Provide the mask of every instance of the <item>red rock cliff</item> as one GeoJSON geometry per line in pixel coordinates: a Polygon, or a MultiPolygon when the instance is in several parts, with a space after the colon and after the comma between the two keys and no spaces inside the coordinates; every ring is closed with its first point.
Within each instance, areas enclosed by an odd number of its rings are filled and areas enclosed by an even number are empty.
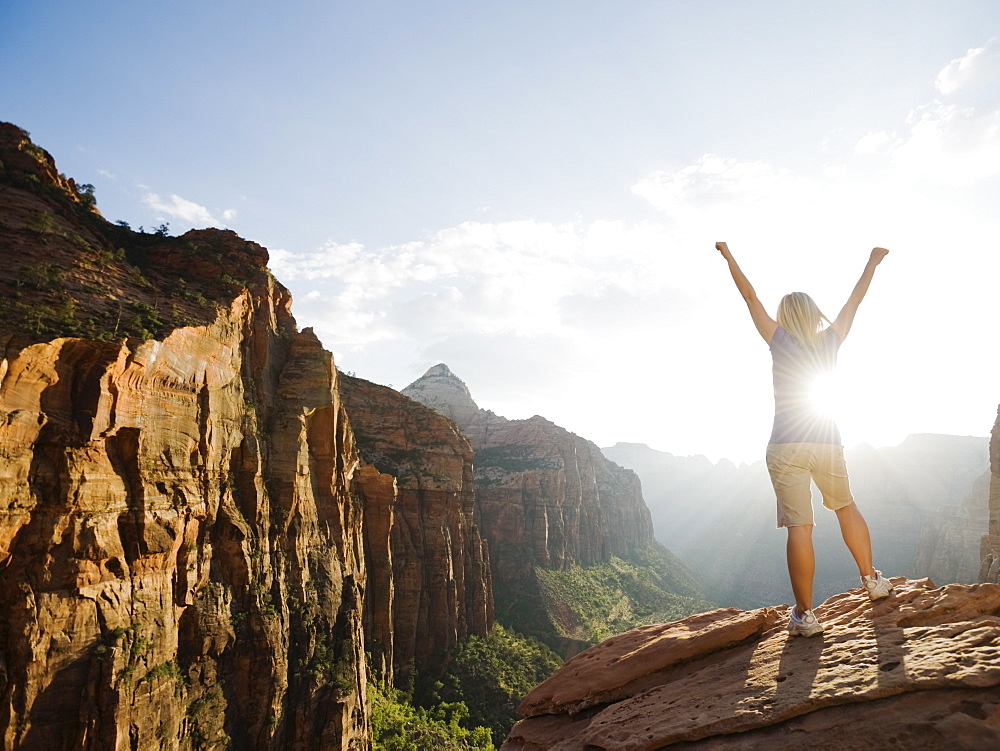
{"type": "Polygon", "coordinates": [[[361,511],[348,492],[357,453],[340,401],[333,361],[309,330],[297,334],[287,291],[267,274],[267,251],[230,233],[207,229],[177,238],[139,234],[105,223],[21,130],[0,124],[0,244],[4,255],[0,280],[0,548],[0,733],[4,748],[353,748],[367,739],[362,599],[365,583],[361,511]],[[76,331],[90,338],[54,335],[76,331]]]}
{"type": "Polygon", "coordinates": [[[359,495],[364,498],[367,545],[371,575],[366,610],[375,665],[393,668],[386,674],[405,687],[414,668],[433,675],[442,668],[455,645],[470,634],[485,635],[494,618],[489,553],[480,532],[472,476],[472,449],[451,420],[393,390],[361,379],[341,376],[343,400],[365,465],[357,480],[359,495]],[[386,544],[386,530],[391,530],[386,544]]]}

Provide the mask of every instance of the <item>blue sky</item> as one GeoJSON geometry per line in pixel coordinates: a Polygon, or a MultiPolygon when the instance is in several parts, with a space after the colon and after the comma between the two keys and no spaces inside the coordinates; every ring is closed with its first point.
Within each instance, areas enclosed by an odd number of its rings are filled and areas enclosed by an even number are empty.
{"type": "Polygon", "coordinates": [[[995,2],[303,2],[45,3],[10,0],[0,5],[0,117],[26,128],[70,177],[93,184],[104,216],[150,227],[167,221],[175,234],[194,226],[227,226],[271,249],[275,274],[293,291],[299,325],[314,326],[343,369],[399,389],[442,360],[467,382],[480,404],[513,418],[542,414],[601,445],[636,440],[673,453],[751,460],[762,454],[770,421],[769,360],[711,244],[725,238],[772,312],[783,292],[805,288],[834,316],[876,244],[891,248],[841,356],[844,442],[892,445],[913,431],[988,434],[999,400],[995,289],[1000,272],[994,215],[1000,184],[1000,8],[995,2]]]}

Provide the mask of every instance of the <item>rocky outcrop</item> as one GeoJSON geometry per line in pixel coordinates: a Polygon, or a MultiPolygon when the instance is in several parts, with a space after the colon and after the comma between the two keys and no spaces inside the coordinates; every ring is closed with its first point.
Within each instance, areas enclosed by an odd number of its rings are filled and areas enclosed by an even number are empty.
{"type": "Polygon", "coordinates": [[[455,646],[469,635],[484,635],[493,623],[493,600],[489,551],[480,531],[473,481],[472,448],[451,420],[393,390],[358,378],[342,376],[341,385],[344,401],[365,467],[357,479],[358,493],[364,499],[367,545],[372,573],[365,609],[376,664],[393,667],[387,677],[406,687],[415,669],[427,680],[436,678],[455,646]],[[384,543],[387,528],[389,544],[384,543]]]}
{"type": "Polygon", "coordinates": [[[989,451],[990,459],[990,478],[988,504],[989,512],[989,519],[987,531],[981,542],[981,561],[980,580],[986,582],[1000,583],[1000,408],[998,408],[998,416],[992,431],[989,451]]]}
{"type": "Polygon", "coordinates": [[[787,635],[787,606],[749,611],[730,609],[697,615],[674,623],[639,628],[606,641],[574,657],[527,696],[518,711],[528,716],[510,732],[503,749],[622,750],[641,751],[664,748],[787,748],[827,739],[839,749],[904,747],[973,749],[997,747],[1000,741],[1000,587],[994,584],[952,585],[936,589],[931,581],[895,579],[891,598],[873,603],[858,589],[832,597],[816,609],[826,633],[807,639],[787,635]]]}
{"type": "Polygon", "coordinates": [[[336,369],[310,329],[297,333],[288,293],[266,272],[267,251],[228,232],[205,230],[178,237],[143,235],[105,223],[75,191],[22,130],[0,126],[0,234],[6,252],[0,286],[5,305],[0,316],[0,736],[4,748],[352,748],[367,742],[366,677],[362,606],[365,584],[361,511],[348,492],[357,456],[337,389],[336,369]],[[78,330],[89,338],[51,334],[78,330]],[[62,306],[66,289],[74,305],[62,306]]]}

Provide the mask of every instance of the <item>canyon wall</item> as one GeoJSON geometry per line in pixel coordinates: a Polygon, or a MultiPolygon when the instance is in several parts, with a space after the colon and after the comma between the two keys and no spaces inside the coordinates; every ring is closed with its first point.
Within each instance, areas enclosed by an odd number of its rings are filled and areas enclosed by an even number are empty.
{"type": "Polygon", "coordinates": [[[643,500],[637,476],[605,459],[596,445],[538,416],[525,420],[509,420],[477,406],[465,384],[441,363],[401,392],[454,419],[474,448],[477,497],[491,549],[493,574],[499,581],[518,581],[529,575],[533,566],[558,570],[605,561],[612,555],[626,555],[636,549],[648,547],[653,543],[651,518],[643,500]]]}
{"type": "Polygon", "coordinates": [[[287,291],[266,272],[267,251],[228,232],[203,229],[178,238],[133,232],[104,222],[75,184],[58,174],[50,157],[13,125],[0,126],[0,250],[0,522],[0,737],[5,748],[359,748],[367,745],[366,670],[362,610],[365,582],[361,509],[348,490],[358,458],[337,389],[337,370],[310,330],[297,333],[287,291]]]}
{"type": "Polygon", "coordinates": [[[981,558],[980,581],[987,582],[1000,583],[1000,408],[998,408],[998,415],[992,431],[990,445],[990,474],[988,504],[989,518],[987,531],[981,542],[981,558]]]}
{"type": "Polygon", "coordinates": [[[653,545],[652,526],[636,475],[606,460],[596,445],[538,416],[523,420],[509,420],[484,411],[462,428],[476,450],[476,480],[478,499],[491,546],[494,575],[502,581],[517,582],[530,574],[533,566],[557,570],[607,561],[612,555],[627,556],[636,549],[653,545]]]}
{"type": "Polygon", "coordinates": [[[523,420],[509,420],[477,406],[465,384],[443,364],[438,364],[402,392],[453,419],[474,449],[476,499],[483,533],[489,544],[497,619],[508,627],[538,638],[566,657],[593,643],[595,635],[613,621],[616,628],[696,612],[707,605],[693,576],[678,559],[654,540],[651,520],[637,475],[606,459],[596,445],[538,416],[523,420]]]}
{"type": "Polygon", "coordinates": [[[373,659],[397,685],[407,686],[417,670],[429,680],[439,675],[454,647],[469,635],[485,635],[493,621],[493,600],[489,549],[482,535],[473,482],[472,448],[451,420],[391,389],[357,378],[341,375],[341,392],[364,466],[356,482],[365,507],[367,544],[371,574],[365,610],[373,659]],[[389,544],[384,544],[387,527],[389,544]]]}
{"type": "Polygon", "coordinates": [[[478,502],[483,516],[483,527],[490,543],[494,576],[501,581],[517,581],[530,574],[533,565],[562,571],[575,564],[588,565],[653,545],[652,525],[636,474],[607,461],[596,445],[538,416],[525,420],[509,420],[476,406],[465,384],[441,363],[401,392],[454,419],[475,450],[475,478],[478,502]]]}

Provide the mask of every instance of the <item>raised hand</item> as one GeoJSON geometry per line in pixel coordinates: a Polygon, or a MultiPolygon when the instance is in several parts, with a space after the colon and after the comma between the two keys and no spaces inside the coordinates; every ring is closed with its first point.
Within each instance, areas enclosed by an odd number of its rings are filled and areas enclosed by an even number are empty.
{"type": "Polygon", "coordinates": [[[715,248],[720,251],[724,258],[729,259],[731,255],[726,242],[715,242],[715,248]]]}
{"type": "Polygon", "coordinates": [[[859,280],[840,313],[832,325],[842,340],[846,339],[851,328],[858,308],[867,293],[870,284],[874,275],[876,268],[889,252],[886,248],[876,247],[871,252],[870,258],[859,280]]]}
{"type": "Polygon", "coordinates": [[[886,248],[876,247],[871,251],[870,261],[877,265],[880,263],[889,252],[886,248]]]}

